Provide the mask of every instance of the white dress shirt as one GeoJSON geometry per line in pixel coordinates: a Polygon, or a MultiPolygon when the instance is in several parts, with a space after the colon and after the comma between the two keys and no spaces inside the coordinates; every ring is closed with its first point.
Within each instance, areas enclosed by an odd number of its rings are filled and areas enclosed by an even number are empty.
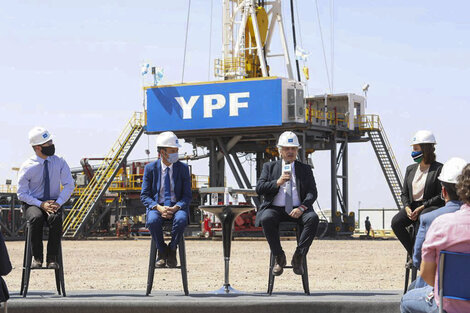
{"type": "Polygon", "coordinates": [[[165,176],[166,170],[166,168],[169,168],[170,181],[171,189],[171,202],[176,203],[176,199],[174,191],[173,170],[173,163],[168,166],[166,166],[161,160],[161,180],[159,196],[158,203],[164,203],[165,197],[165,192],[164,187],[166,175],[165,176]]]}
{"type": "MultiPolygon", "coordinates": [[[[298,195],[296,183],[296,179],[294,162],[292,163],[291,164],[291,174],[292,192],[293,208],[298,207],[301,203],[298,195]]],[[[284,207],[285,205],[286,183],[285,183],[280,186],[280,187],[278,192],[274,199],[272,204],[275,206],[284,207]]],[[[286,161],[282,160],[282,169],[284,168],[285,162],[286,161]]]]}
{"type": "Polygon", "coordinates": [[[19,200],[31,205],[39,207],[43,201],[56,199],[57,203],[62,206],[70,197],[74,190],[75,185],[68,165],[63,158],[55,155],[47,157],[50,187],[50,199],[42,199],[44,195],[44,159],[36,155],[35,154],[22,164],[19,173],[18,190],[17,192],[19,200]],[[61,192],[61,184],[63,188],[61,192]]]}

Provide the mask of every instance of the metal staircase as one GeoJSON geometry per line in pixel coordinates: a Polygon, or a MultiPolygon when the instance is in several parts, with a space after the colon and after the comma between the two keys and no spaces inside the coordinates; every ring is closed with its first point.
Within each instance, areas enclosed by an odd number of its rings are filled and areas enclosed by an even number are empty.
{"type": "Polygon", "coordinates": [[[145,124],[144,113],[140,112],[135,112],[131,118],[126,124],[124,129],[104,160],[85,189],[75,203],[63,223],[63,237],[76,238],[83,230],[89,218],[99,203],[101,198],[105,193],[112,182],[119,169],[125,161],[140,137],[143,133],[145,124]]]}
{"type": "Polygon", "coordinates": [[[402,209],[403,205],[400,197],[402,190],[403,177],[398,165],[382,124],[378,115],[361,115],[359,118],[359,130],[367,133],[369,137],[377,157],[398,209],[402,209]]]}

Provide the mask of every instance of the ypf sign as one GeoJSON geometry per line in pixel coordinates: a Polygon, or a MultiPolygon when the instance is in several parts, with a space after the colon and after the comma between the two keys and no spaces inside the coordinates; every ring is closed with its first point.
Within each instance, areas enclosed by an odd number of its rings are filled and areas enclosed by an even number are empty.
{"type": "Polygon", "coordinates": [[[278,78],[272,79],[267,78],[250,80],[196,84],[188,84],[146,88],[147,114],[147,131],[151,132],[206,129],[235,128],[262,126],[276,126],[282,124],[282,79],[278,78]]]}

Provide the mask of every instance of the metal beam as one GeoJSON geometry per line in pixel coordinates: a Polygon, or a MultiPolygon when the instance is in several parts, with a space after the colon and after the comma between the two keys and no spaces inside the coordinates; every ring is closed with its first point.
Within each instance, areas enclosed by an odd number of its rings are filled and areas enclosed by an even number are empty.
{"type": "Polygon", "coordinates": [[[217,137],[218,144],[223,153],[224,154],[227,161],[236,180],[239,187],[240,188],[245,188],[239,175],[230,157],[230,154],[228,154],[225,146],[221,138],[219,137],[217,137]]]}
{"type": "MultiPolygon", "coordinates": [[[[227,152],[230,152],[233,147],[243,138],[241,137],[243,136],[239,135],[231,138],[227,144],[227,152]]],[[[224,157],[224,154],[221,152],[220,151],[217,155],[217,161],[218,161],[224,157]]]]}
{"type": "MultiPolygon", "coordinates": [[[[251,183],[248,178],[241,163],[236,154],[237,153],[233,153],[231,154],[240,173],[244,181],[246,186],[248,189],[252,189],[252,187],[251,183]]],[[[260,201],[259,197],[251,197],[256,206],[259,208],[260,204],[261,204],[260,201]]]]}
{"type": "Polygon", "coordinates": [[[344,143],[342,158],[342,191],[344,208],[343,209],[343,213],[347,215],[349,214],[349,200],[348,183],[349,179],[348,178],[348,147],[347,134],[346,136],[346,140],[344,143]]]}

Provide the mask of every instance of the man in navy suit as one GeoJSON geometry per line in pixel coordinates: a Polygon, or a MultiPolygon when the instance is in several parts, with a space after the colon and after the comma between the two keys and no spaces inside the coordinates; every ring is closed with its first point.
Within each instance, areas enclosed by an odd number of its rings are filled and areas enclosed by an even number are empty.
{"type": "Polygon", "coordinates": [[[282,221],[296,222],[303,227],[296,250],[291,261],[294,273],[300,275],[304,274],[303,260],[309,249],[317,230],[319,219],[312,206],[317,197],[317,190],[311,167],[296,160],[300,146],[296,135],[292,132],[286,131],[279,137],[278,146],[281,160],[265,163],[256,187],[257,193],[264,198],[256,217],[256,226],[261,225],[275,259],[275,263],[272,271],[275,276],[281,275],[286,264],[286,257],[280,243],[279,224],[282,221]]]}
{"type": "Polygon", "coordinates": [[[176,253],[177,245],[183,235],[188,222],[189,212],[189,204],[192,198],[191,187],[191,180],[188,166],[178,160],[178,151],[180,147],[178,139],[173,132],[162,132],[157,139],[157,146],[159,157],[157,161],[147,164],[145,168],[141,194],[141,200],[146,207],[147,211],[147,225],[154,240],[158,251],[158,255],[155,267],[162,267],[167,266],[173,268],[177,266],[176,253]],[[172,220],[171,240],[169,244],[165,243],[163,234],[162,223],[166,220],[172,220]]]}

